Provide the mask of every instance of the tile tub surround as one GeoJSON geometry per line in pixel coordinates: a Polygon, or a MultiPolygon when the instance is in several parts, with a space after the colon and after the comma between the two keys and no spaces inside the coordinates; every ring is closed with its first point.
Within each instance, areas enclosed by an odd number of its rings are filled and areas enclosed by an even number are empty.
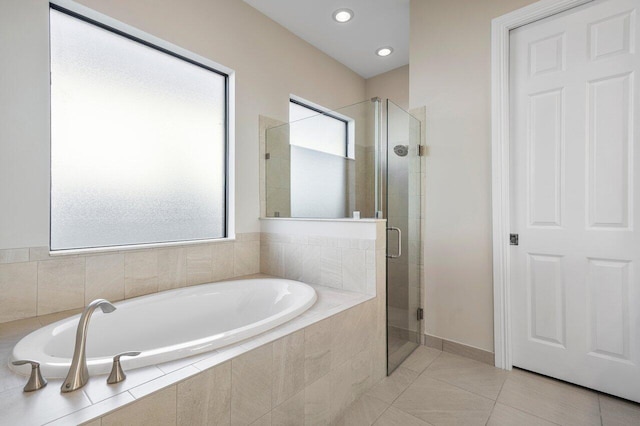
{"type": "MultiPolygon", "coordinates": [[[[385,375],[384,347],[385,341],[383,314],[377,297],[318,286],[314,286],[318,294],[318,302],[311,309],[292,321],[251,339],[218,351],[154,366],[129,371],[127,380],[115,386],[106,386],[106,376],[93,376],[85,388],[70,394],[59,394],[60,380],[51,380],[44,390],[24,395],[22,388],[25,379],[6,370],[1,372],[0,381],[13,385],[0,394],[0,424],[78,424],[100,418],[101,424],[145,423],[152,424],[249,424],[269,417],[279,424],[287,424],[287,418],[299,422],[303,415],[312,424],[327,424],[337,419],[348,406],[385,375]]],[[[26,319],[0,325],[4,363],[12,345],[5,342],[14,341],[49,320],[43,317],[26,319]]]]}
{"type": "MultiPolygon", "coordinates": [[[[345,251],[357,266],[352,270],[342,262],[313,264],[313,269],[300,264],[300,271],[322,271],[319,277],[331,277],[332,288],[310,283],[318,291],[318,301],[311,309],[293,320],[259,336],[218,351],[128,372],[127,380],[115,386],[105,385],[106,377],[93,377],[85,388],[74,393],[75,398],[67,398],[59,392],[60,381],[52,380],[44,390],[29,395],[22,392],[25,379],[10,372],[6,366],[9,351],[21,337],[41,326],[79,311],[57,313],[0,324],[0,414],[0,424],[81,424],[127,424],[143,418],[154,424],[193,424],[190,413],[197,410],[196,419],[206,423],[255,424],[286,423],[294,418],[297,425],[302,416],[311,424],[326,424],[336,420],[349,405],[386,374],[385,221],[338,221],[317,223],[278,223],[270,227],[284,225],[289,233],[271,232],[260,240],[260,234],[241,235],[233,246],[226,243],[212,245],[211,255],[198,249],[183,253],[167,253],[165,258],[180,261],[184,268],[166,268],[165,279],[157,278],[168,287],[189,285],[189,276],[209,278],[217,280],[221,272],[240,276],[243,269],[281,272],[296,270],[293,261],[283,251],[307,247],[345,251]],[[247,396],[255,394],[254,385],[261,389],[259,400],[247,402],[247,396]],[[231,371],[231,391],[220,394],[217,389],[227,389],[229,367],[231,371]],[[276,244],[275,256],[260,247],[268,244],[276,244]],[[240,242],[249,242],[247,252],[237,249],[240,242]],[[362,272],[369,287],[362,287],[362,272]],[[253,371],[267,372],[256,377],[253,371]]],[[[131,260],[129,280],[149,289],[148,259],[142,255],[131,260]]],[[[15,258],[25,260],[24,253],[0,253],[0,266],[50,261],[47,252],[38,254],[44,258],[14,263],[15,258]]],[[[70,257],[87,258],[100,255],[70,257]]],[[[108,254],[125,255],[134,252],[108,254]]],[[[120,287],[126,293],[125,284],[120,287]]]]}
{"type": "Polygon", "coordinates": [[[42,247],[0,250],[0,323],[81,308],[97,298],[104,298],[113,302],[166,290],[258,273],[260,269],[260,233],[255,233],[236,234],[236,240],[139,250],[132,250],[82,254],[50,256],[48,248],[42,247]]]}
{"type": "Polygon", "coordinates": [[[376,294],[376,256],[380,254],[384,255],[384,240],[343,238],[275,233],[263,233],[261,234],[260,257],[260,269],[262,273],[324,286],[374,295],[376,294]]]}

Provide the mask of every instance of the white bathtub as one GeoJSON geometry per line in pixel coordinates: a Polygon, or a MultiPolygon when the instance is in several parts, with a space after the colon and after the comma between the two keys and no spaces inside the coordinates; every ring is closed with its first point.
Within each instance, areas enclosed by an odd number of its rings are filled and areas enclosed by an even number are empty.
{"type": "MultiPolygon", "coordinates": [[[[110,371],[114,354],[129,351],[141,351],[140,356],[121,359],[125,370],[166,362],[213,350],[254,336],[288,321],[304,312],[315,303],[316,295],[314,288],[300,282],[282,279],[251,279],[207,284],[164,292],[115,303],[117,310],[106,315],[97,309],[90,320],[87,342],[87,361],[90,374],[105,374],[110,371]]],[[[10,361],[21,359],[32,359],[41,363],[42,374],[49,378],[64,378],[68,371],[73,353],[77,323],[80,315],[76,315],[37,330],[26,336],[14,347],[10,361]]],[[[21,374],[29,374],[29,366],[17,367],[10,365],[11,369],[21,374]]]]}

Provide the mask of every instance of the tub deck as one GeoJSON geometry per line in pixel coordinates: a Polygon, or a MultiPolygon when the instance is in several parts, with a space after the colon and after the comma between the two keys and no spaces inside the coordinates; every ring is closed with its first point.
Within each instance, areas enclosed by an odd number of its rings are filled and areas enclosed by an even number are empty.
{"type": "MultiPolygon", "coordinates": [[[[374,296],[315,285],[311,285],[316,291],[317,301],[310,309],[288,322],[252,338],[209,352],[152,366],[127,371],[127,380],[116,385],[106,385],[106,375],[92,376],[88,384],[76,392],[60,394],[61,379],[51,379],[44,389],[28,394],[21,391],[27,379],[8,370],[8,360],[13,346],[24,336],[46,324],[77,314],[79,310],[0,324],[0,425],[29,424],[78,424],[100,416],[150,394],[273,341],[374,298],[374,296]]],[[[262,274],[239,278],[277,278],[262,274]]]]}

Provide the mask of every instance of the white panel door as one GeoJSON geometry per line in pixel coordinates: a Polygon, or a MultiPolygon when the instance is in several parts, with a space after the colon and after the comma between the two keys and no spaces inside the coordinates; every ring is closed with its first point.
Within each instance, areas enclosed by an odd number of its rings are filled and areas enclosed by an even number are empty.
{"type": "Polygon", "coordinates": [[[640,238],[640,216],[637,204],[640,197],[640,145],[635,143],[639,120],[639,71],[637,17],[640,0],[610,0],[594,2],[511,31],[511,190],[512,232],[519,234],[519,245],[511,248],[512,365],[640,402],[640,238]]]}

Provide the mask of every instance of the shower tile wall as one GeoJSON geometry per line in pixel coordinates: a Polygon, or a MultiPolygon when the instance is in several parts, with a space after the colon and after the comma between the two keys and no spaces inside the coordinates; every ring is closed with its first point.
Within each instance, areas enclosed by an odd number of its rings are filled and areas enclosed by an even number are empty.
{"type": "Polygon", "coordinates": [[[356,145],[356,158],[365,160],[355,162],[355,194],[353,198],[355,206],[352,210],[360,211],[362,218],[375,218],[375,146],[366,146],[356,145]]]}
{"type": "Polygon", "coordinates": [[[265,126],[265,133],[261,133],[261,138],[266,136],[265,143],[265,155],[260,156],[265,172],[265,185],[260,188],[266,188],[265,207],[265,212],[267,217],[291,217],[291,157],[289,141],[289,126],[285,125],[279,125],[279,121],[265,117],[261,117],[262,122],[265,126]],[[266,132],[266,129],[275,125],[277,126],[266,132]],[[269,156],[268,162],[265,156],[267,152],[269,156]]]}
{"type": "Polygon", "coordinates": [[[366,110],[362,114],[356,121],[356,146],[355,150],[356,160],[356,169],[355,184],[353,187],[357,196],[354,196],[355,202],[355,206],[354,210],[360,211],[362,218],[375,218],[375,212],[376,164],[375,152],[376,148],[375,143],[375,117],[370,111],[366,110]]]}
{"type": "Polygon", "coordinates": [[[376,246],[376,241],[370,240],[350,239],[263,233],[261,237],[261,272],[272,275],[330,287],[369,294],[375,294],[375,259],[377,252],[382,249],[376,246]]]}
{"type": "Polygon", "coordinates": [[[275,119],[261,115],[259,115],[259,174],[260,209],[260,217],[267,217],[266,210],[267,179],[266,162],[265,160],[267,151],[267,129],[284,125],[285,123],[275,119]]]}
{"type": "Polygon", "coordinates": [[[171,289],[257,273],[260,268],[260,233],[255,233],[237,234],[236,241],[131,251],[124,251],[99,254],[68,255],[53,257],[49,256],[48,248],[42,247],[0,250],[0,323],[84,307],[88,303],[97,298],[104,298],[115,301],[171,289]]]}

